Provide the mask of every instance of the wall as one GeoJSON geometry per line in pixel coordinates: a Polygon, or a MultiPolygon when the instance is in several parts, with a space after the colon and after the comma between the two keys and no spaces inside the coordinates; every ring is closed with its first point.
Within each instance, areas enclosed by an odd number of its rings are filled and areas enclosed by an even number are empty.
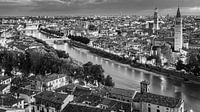
{"type": "Polygon", "coordinates": [[[63,110],[69,102],[73,101],[74,99],[74,95],[68,95],[68,97],[64,100],[64,104],[61,106],[61,110],[63,110]]]}

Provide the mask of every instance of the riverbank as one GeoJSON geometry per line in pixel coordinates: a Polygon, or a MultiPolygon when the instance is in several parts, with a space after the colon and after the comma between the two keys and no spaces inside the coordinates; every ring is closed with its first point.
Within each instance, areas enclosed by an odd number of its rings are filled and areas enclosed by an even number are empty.
{"type": "Polygon", "coordinates": [[[83,48],[88,50],[92,53],[100,56],[106,58],[110,59],[123,64],[130,65],[131,67],[147,71],[147,73],[150,72],[157,74],[163,75],[173,79],[184,81],[186,83],[191,83],[200,84],[200,78],[197,77],[191,74],[186,73],[173,70],[168,70],[163,68],[150,65],[138,63],[126,58],[121,57],[117,55],[107,52],[103,50],[92,47],[75,41],[70,41],[69,44],[75,47],[83,48]]]}

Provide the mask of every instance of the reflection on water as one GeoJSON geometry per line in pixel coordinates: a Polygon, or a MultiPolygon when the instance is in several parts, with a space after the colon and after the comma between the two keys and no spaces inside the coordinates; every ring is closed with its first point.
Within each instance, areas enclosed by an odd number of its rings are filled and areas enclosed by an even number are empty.
{"type": "MultiPolygon", "coordinates": [[[[200,91],[199,87],[200,85],[190,84],[184,84],[179,81],[175,80],[175,81],[164,76],[162,76],[146,72],[142,70],[136,70],[126,65],[123,65],[119,63],[112,61],[108,59],[102,58],[98,56],[93,54],[86,50],[85,49],[75,48],[67,44],[63,45],[54,45],[55,48],[62,50],[64,50],[69,53],[70,56],[79,61],[83,63],[85,63],[89,61],[93,62],[95,64],[101,64],[105,71],[105,74],[111,75],[112,76],[115,83],[116,87],[139,90],[139,85],[140,81],[145,80],[147,80],[151,82],[150,88],[150,92],[163,95],[183,98],[185,102],[185,106],[188,110],[191,109],[195,112],[200,112],[200,91]]],[[[35,32],[34,36],[38,36],[41,38],[46,38],[46,36],[37,32],[35,32]]],[[[51,40],[46,42],[51,44],[49,45],[53,45],[51,40]]]]}

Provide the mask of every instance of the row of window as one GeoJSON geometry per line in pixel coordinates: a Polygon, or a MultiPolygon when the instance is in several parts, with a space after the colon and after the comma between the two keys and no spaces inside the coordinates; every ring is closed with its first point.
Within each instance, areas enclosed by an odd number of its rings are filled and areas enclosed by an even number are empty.
{"type": "Polygon", "coordinates": [[[7,84],[11,82],[10,78],[9,80],[4,80],[6,81],[1,82],[1,84],[7,84]]]}
{"type": "Polygon", "coordinates": [[[62,82],[65,80],[62,78],[55,80],[51,82],[50,81],[48,85],[52,85],[50,84],[54,85],[52,84],[57,83],[59,82],[57,81],[62,82]]]}
{"type": "MultiPolygon", "coordinates": [[[[148,104],[148,112],[151,112],[151,104],[148,104]]],[[[158,110],[157,108],[157,112],[160,112],[159,108],[161,107],[157,106],[158,110]]],[[[166,112],[170,109],[168,108],[166,108],[166,112]]]]}
{"type": "MultiPolygon", "coordinates": [[[[45,108],[43,107],[37,106],[37,110],[41,112],[44,112],[46,111],[43,110],[45,110],[45,108]]],[[[49,112],[50,109],[46,108],[46,110],[47,111],[45,112],[48,112],[49,112]]],[[[51,111],[51,112],[55,112],[55,111],[51,109],[51,111]]],[[[33,106],[33,110],[36,110],[34,108],[33,106]]]]}
{"type": "MultiPolygon", "coordinates": [[[[151,108],[149,106],[148,108],[148,112],[151,112],[151,108]]],[[[160,112],[159,108],[158,110],[157,108],[156,112],[160,112]]]]}

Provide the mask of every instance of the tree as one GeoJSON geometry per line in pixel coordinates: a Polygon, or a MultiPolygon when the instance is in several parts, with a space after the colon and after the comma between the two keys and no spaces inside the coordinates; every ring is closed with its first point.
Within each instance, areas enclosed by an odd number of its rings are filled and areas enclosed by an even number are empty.
{"type": "Polygon", "coordinates": [[[105,86],[114,87],[115,83],[113,81],[111,76],[110,75],[107,75],[106,79],[105,77],[105,86]]]}
{"type": "Polygon", "coordinates": [[[182,60],[178,60],[177,65],[176,63],[176,68],[177,70],[181,70],[185,68],[185,65],[184,65],[182,60]]]}
{"type": "Polygon", "coordinates": [[[96,31],[97,29],[97,27],[95,25],[91,24],[88,26],[88,30],[92,31],[96,31]]]}

